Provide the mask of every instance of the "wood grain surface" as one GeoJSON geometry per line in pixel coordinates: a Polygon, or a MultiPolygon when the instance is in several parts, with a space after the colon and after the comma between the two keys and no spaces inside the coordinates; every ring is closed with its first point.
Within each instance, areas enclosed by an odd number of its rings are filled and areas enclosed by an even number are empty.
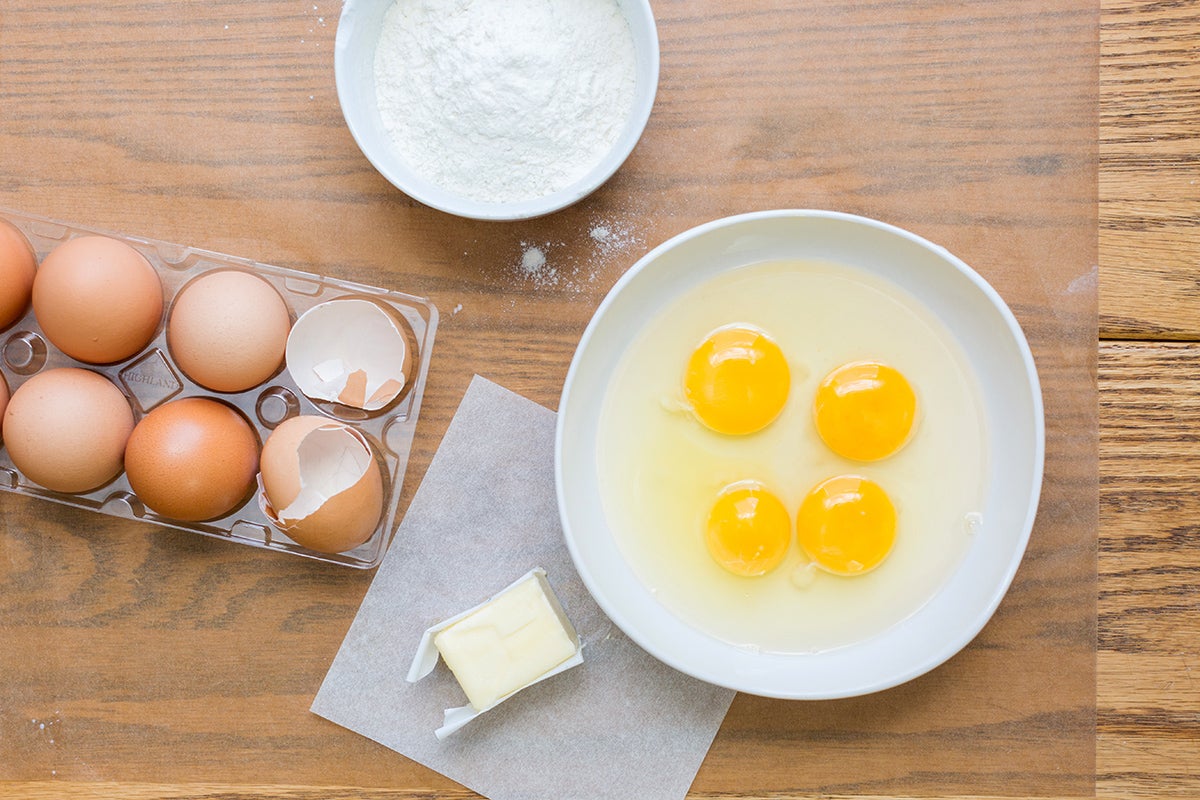
{"type": "Polygon", "coordinates": [[[1200,262],[1196,231],[1200,218],[1200,127],[1196,126],[1200,91],[1200,9],[1195,2],[1143,2],[1139,0],[1104,0],[1102,8],[1100,159],[1101,329],[1104,337],[1161,340],[1200,339],[1200,291],[1197,287],[1197,272],[1200,262]]]}
{"type": "Polygon", "coordinates": [[[1196,588],[1200,566],[1200,544],[1194,523],[1200,463],[1196,456],[1196,431],[1200,423],[1200,398],[1195,389],[1200,373],[1200,348],[1194,344],[1108,341],[1101,346],[1100,383],[1102,474],[1098,682],[1098,786],[1109,797],[1194,797],[1200,785],[1196,767],[1200,762],[1200,675],[1200,647],[1196,646],[1200,607],[1196,588]]]}
{"type": "MultiPolygon", "coordinates": [[[[1197,569],[1195,436],[1200,349],[1179,340],[1200,338],[1197,154],[1200,9],[1195,2],[1104,1],[1096,49],[1056,63],[1044,53],[1077,45],[1095,20],[1079,3],[811,4],[654,2],[664,54],[659,100],[642,145],[603,190],[560,215],[512,225],[453,220],[411,202],[379,177],[356,149],[338,111],[330,58],[340,2],[99,3],[41,0],[0,5],[0,205],[431,296],[444,314],[412,465],[419,478],[472,374],[478,372],[553,408],[573,346],[598,300],[644,250],[693,224],[736,211],[803,204],[881,216],[949,246],[998,283],[1036,342],[1050,388],[1096,354],[1055,346],[1054,330],[1084,324],[1004,265],[1036,244],[1056,279],[1082,263],[1076,287],[1089,292],[1087,264],[1100,265],[1100,520],[1098,581],[1056,571],[1048,554],[1088,525],[1089,511],[1045,506],[1043,549],[986,637],[951,668],[855,714],[910,708],[988,667],[988,647],[1012,648],[1014,630],[1050,637],[1026,650],[1047,661],[1023,676],[1000,657],[1010,696],[1045,692],[1049,717],[1031,713],[1040,704],[994,700],[993,726],[940,730],[962,740],[956,762],[922,757],[936,740],[897,728],[874,773],[812,784],[807,770],[826,776],[861,749],[835,715],[740,696],[688,797],[748,800],[799,796],[1192,797],[1200,795],[1197,569]],[[1099,56],[1099,244],[1074,237],[1079,196],[1052,197],[1046,185],[1095,173],[1094,77],[1099,56]],[[1034,102],[1011,106],[998,127],[993,83],[1025,62],[1034,102]],[[1067,763],[1033,753],[1058,727],[1068,732],[1067,763]],[[531,274],[519,265],[529,246],[546,252],[548,268],[531,274]],[[1071,609],[1073,625],[1054,626],[1055,609],[1071,609]],[[607,244],[588,235],[598,225],[617,233],[607,244]],[[1089,697],[1052,698],[1056,684],[1089,697]],[[1073,743],[1095,725],[1083,753],[1073,743]],[[855,119],[840,108],[873,109],[855,119]]],[[[468,798],[473,793],[358,737],[326,728],[305,711],[371,577],[365,573],[311,569],[275,555],[3,494],[0,510],[0,795],[27,798],[468,798]]],[[[1095,455],[1085,452],[1097,403],[1088,390],[1072,400],[1054,395],[1062,437],[1078,430],[1084,455],[1073,463],[1062,438],[1050,497],[1095,480],[1095,455]]]]}

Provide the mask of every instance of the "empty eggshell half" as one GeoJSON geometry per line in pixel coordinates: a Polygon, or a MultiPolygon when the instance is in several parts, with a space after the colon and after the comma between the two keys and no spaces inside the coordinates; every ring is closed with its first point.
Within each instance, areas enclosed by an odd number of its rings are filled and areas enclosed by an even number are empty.
{"type": "Polygon", "coordinates": [[[315,306],[303,314],[292,327],[286,346],[286,361],[289,373],[302,392],[311,399],[329,401],[368,411],[380,410],[397,398],[407,385],[414,356],[400,319],[370,300],[348,298],[334,300],[315,306]]]}
{"type": "Polygon", "coordinates": [[[264,446],[261,457],[259,502],[264,514],[298,543],[310,549],[327,553],[345,552],[368,540],[376,529],[383,512],[383,478],[377,461],[369,443],[359,431],[343,423],[306,414],[286,420],[273,431],[264,446]]]}

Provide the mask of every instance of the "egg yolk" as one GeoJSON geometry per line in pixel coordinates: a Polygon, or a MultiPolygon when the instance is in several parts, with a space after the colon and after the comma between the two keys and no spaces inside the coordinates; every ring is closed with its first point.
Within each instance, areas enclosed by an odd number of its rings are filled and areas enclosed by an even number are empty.
{"type": "Polygon", "coordinates": [[[819,435],[834,452],[846,458],[859,461],[875,461],[893,454],[905,444],[912,430],[916,411],[916,397],[908,381],[899,371],[882,363],[866,361],[843,365],[827,375],[818,388],[814,403],[814,418],[819,435]]]}
{"type": "Polygon", "coordinates": [[[838,575],[851,576],[866,573],[880,564],[892,549],[896,533],[896,511],[886,492],[875,482],[858,476],[844,475],[827,479],[811,490],[802,502],[797,518],[797,538],[802,550],[821,568],[838,575]]]}
{"type": "Polygon", "coordinates": [[[789,512],[777,497],[757,482],[746,481],[731,485],[722,490],[709,513],[706,526],[706,543],[711,556],[721,567],[738,576],[749,577],[764,575],[778,566],[785,557],[791,537],[791,521],[789,512]]]}
{"type": "Polygon", "coordinates": [[[790,374],[787,362],[780,347],[762,331],[746,325],[731,325],[714,330],[694,351],[688,361],[684,381],[684,395],[694,414],[703,425],[719,433],[737,435],[750,434],[765,428],[781,413],[790,390],[790,374]]]}

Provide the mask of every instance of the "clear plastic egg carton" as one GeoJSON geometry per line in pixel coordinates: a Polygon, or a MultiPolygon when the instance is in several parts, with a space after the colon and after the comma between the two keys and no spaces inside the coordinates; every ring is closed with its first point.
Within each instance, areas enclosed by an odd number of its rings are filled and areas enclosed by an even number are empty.
{"type": "Polygon", "coordinates": [[[294,542],[262,513],[255,492],[226,516],[203,522],[184,522],[159,515],[139,501],[123,473],[100,489],[78,494],[61,493],[36,485],[15,468],[5,448],[0,445],[0,490],[37,497],[88,510],[356,568],[369,569],[379,564],[396,526],[400,491],[414,436],[438,320],[437,308],[425,298],[259,263],[246,259],[140,237],[123,235],[0,208],[0,217],[19,227],[36,251],[38,263],[56,246],[78,235],[103,235],[125,242],[145,256],[158,274],[164,290],[164,312],[153,341],[139,353],[118,363],[100,366],[76,361],[55,348],[42,332],[30,307],[22,318],[0,332],[0,371],[12,392],[33,375],[55,367],[80,367],[108,377],[128,399],[137,420],[166,402],[188,397],[204,397],[220,400],[238,409],[255,429],[261,444],[283,420],[301,414],[319,415],[354,426],[369,439],[384,476],[384,510],[379,525],[367,541],[348,552],[331,554],[313,551],[294,542]],[[268,281],[287,303],[292,323],[309,308],[333,299],[352,297],[371,300],[393,311],[408,327],[409,341],[415,356],[410,382],[394,401],[378,411],[365,411],[306,397],[291,379],[285,364],[271,379],[250,390],[236,393],[217,393],[192,382],[174,362],[166,341],[166,326],[176,294],[190,281],[216,268],[248,271],[268,281]]]}

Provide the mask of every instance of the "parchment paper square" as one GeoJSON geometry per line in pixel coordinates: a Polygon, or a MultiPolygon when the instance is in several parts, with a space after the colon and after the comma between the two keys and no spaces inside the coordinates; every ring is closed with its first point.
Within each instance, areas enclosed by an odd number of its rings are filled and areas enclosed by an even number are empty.
{"type": "Polygon", "coordinates": [[[474,377],[310,710],[419,762],[494,800],[682,798],[687,792],[735,693],[686,677],[650,657],[615,628],[591,598],[574,569],[563,541],[555,499],[553,465],[554,413],[479,376],[474,377]],[[440,743],[434,736],[444,709],[464,704],[464,694],[443,663],[420,683],[408,684],[404,677],[424,629],[480,602],[535,566],[542,566],[582,641],[585,663],[517,694],[440,743]]]}

